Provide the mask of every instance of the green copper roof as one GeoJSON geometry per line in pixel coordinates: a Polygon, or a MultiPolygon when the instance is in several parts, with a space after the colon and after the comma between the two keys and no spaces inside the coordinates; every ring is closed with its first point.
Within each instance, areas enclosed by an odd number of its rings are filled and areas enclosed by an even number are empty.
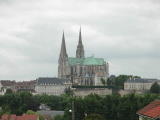
{"type": "Polygon", "coordinates": [[[105,64],[105,62],[103,58],[96,58],[92,57],[84,58],[77,58],[69,57],[69,64],[72,65],[78,65],[76,64],[85,65],[101,65],[105,64]]]}

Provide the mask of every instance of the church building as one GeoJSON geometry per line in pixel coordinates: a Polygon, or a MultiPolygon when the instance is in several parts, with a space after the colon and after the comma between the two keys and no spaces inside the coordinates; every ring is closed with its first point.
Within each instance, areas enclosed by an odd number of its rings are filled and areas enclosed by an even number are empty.
{"type": "Polygon", "coordinates": [[[102,58],[88,57],[85,56],[85,52],[84,47],[82,41],[81,29],[80,28],[79,35],[79,39],[76,52],[76,57],[68,57],[67,50],[66,51],[65,36],[63,31],[62,40],[61,49],[59,58],[58,63],[58,77],[61,78],[66,79],[70,79],[74,86],[75,85],[81,85],[92,86],[96,86],[103,85],[102,79],[106,81],[109,76],[109,64],[102,58]]]}

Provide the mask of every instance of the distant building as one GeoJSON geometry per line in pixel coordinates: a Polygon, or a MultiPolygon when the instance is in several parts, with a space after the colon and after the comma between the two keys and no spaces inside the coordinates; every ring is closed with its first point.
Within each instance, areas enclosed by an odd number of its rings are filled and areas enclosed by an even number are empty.
{"type": "Polygon", "coordinates": [[[156,79],[151,79],[137,78],[131,78],[127,80],[124,84],[124,90],[132,90],[143,91],[150,90],[151,87],[153,83],[158,82],[158,80],[156,79]]]}
{"type": "Polygon", "coordinates": [[[35,80],[29,81],[18,82],[9,80],[1,80],[0,83],[0,93],[1,95],[5,94],[6,90],[9,89],[10,89],[14,92],[24,91],[31,92],[31,93],[35,92],[35,87],[36,81],[35,80]]]}
{"type": "Polygon", "coordinates": [[[3,95],[4,95],[7,89],[12,89],[10,90],[15,91],[15,86],[16,82],[15,81],[7,80],[1,80],[0,83],[0,94],[3,95]]]}
{"type": "MultiPolygon", "coordinates": [[[[102,81],[103,80],[106,82],[108,77],[107,77],[105,72],[97,72],[95,75],[95,79],[94,77],[95,81],[95,85],[94,83],[95,86],[100,86],[104,85],[102,81]]],[[[107,83],[105,83],[105,84],[106,84],[107,83]]]]}
{"type": "Polygon", "coordinates": [[[70,81],[66,79],[52,78],[38,78],[37,81],[37,83],[35,87],[35,90],[37,94],[42,94],[55,95],[59,95],[64,94],[65,90],[69,87],[70,87],[70,81]]]}
{"type": "Polygon", "coordinates": [[[31,92],[31,93],[35,92],[35,86],[37,82],[35,81],[37,80],[31,80],[33,81],[28,81],[16,82],[15,86],[15,90],[16,92],[19,91],[17,92],[22,91],[31,92]]]}
{"type": "Polygon", "coordinates": [[[42,110],[46,111],[47,109],[47,111],[50,110],[51,110],[50,107],[45,104],[40,104],[39,109],[42,110]]]}
{"type": "Polygon", "coordinates": [[[143,108],[138,111],[137,113],[139,116],[139,120],[160,120],[160,100],[156,100],[152,102],[143,108]]]}
{"type": "Polygon", "coordinates": [[[59,59],[58,62],[58,77],[62,79],[69,79],[74,83],[72,84],[81,85],[93,86],[96,85],[103,85],[100,83],[100,79],[103,78],[106,80],[109,76],[109,64],[102,58],[95,58],[94,56],[90,57],[85,57],[85,52],[84,47],[82,41],[81,30],[80,28],[79,37],[79,41],[77,47],[76,53],[76,57],[68,57],[68,55],[66,50],[65,37],[63,32],[61,48],[59,59]]]}

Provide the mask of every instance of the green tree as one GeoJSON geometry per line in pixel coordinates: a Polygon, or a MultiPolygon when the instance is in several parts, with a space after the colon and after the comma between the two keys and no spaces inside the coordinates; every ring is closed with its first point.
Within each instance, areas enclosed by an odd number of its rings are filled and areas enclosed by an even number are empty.
{"type": "Polygon", "coordinates": [[[106,83],[106,82],[104,78],[99,79],[101,80],[101,82],[105,87],[106,83]]]}
{"type": "Polygon", "coordinates": [[[74,93],[73,90],[72,91],[70,87],[65,89],[65,94],[69,96],[73,96],[74,93]]]}
{"type": "Polygon", "coordinates": [[[156,82],[151,86],[150,91],[151,93],[155,93],[156,94],[160,93],[160,87],[158,83],[156,82]]]}

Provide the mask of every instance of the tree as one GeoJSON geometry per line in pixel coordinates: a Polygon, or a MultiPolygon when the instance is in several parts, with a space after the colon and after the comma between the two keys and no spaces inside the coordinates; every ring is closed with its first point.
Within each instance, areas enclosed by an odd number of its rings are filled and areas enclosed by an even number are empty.
{"type": "Polygon", "coordinates": [[[128,80],[128,79],[132,77],[133,78],[141,78],[139,76],[125,75],[121,75],[117,76],[110,76],[112,77],[108,78],[107,83],[107,85],[109,85],[113,86],[118,89],[124,89],[124,82],[128,80]]]}
{"type": "Polygon", "coordinates": [[[99,79],[101,80],[101,82],[105,87],[106,83],[106,82],[104,78],[99,79]]]}
{"type": "Polygon", "coordinates": [[[86,116],[84,120],[105,120],[101,115],[97,114],[91,114],[87,116],[86,116]]]}
{"type": "Polygon", "coordinates": [[[72,91],[70,87],[65,89],[65,94],[69,96],[73,96],[74,93],[73,90],[72,91]]]}
{"type": "Polygon", "coordinates": [[[160,87],[158,83],[156,82],[151,86],[150,91],[152,93],[156,93],[156,94],[160,93],[160,87]]]}

